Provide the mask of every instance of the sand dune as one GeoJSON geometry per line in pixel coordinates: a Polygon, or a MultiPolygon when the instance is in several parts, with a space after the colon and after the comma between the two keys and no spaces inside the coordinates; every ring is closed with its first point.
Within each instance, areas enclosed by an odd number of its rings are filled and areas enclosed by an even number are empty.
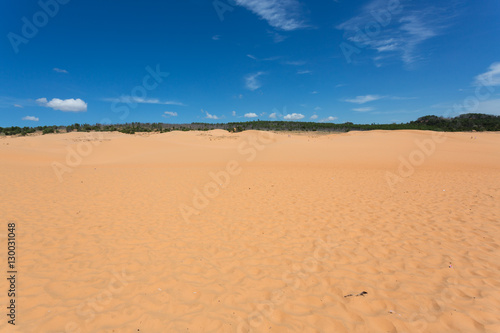
{"type": "MultiPolygon", "coordinates": [[[[6,315],[0,322],[0,332],[463,332],[500,332],[500,133],[437,133],[422,131],[380,131],[325,134],[209,131],[126,135],[119,133],[71,133],[17,138],[0,137],[0,167],[3,267],[7,267],[7,223],[16,222],[18,271],[15,327],[8,324],[6,315]]],[[[6,314],[8,281],[1,278],[0,290],[6,314]]]]}

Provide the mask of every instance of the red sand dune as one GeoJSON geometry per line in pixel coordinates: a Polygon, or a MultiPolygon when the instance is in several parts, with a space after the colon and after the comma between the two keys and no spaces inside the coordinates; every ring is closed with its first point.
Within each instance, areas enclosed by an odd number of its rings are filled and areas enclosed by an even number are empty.
{"type": "Polygon", "coordinates": [[[231,135],[225,131],[177,132],[148,135],[126,135],[118,133],[75,133],[12,138],[0,137],[2,267],[7,268],[7,223],[16,223],[17,268],[16,327],[7,324],[8,281],[4,278],[0,284],[4,313],[0,328],[4,332],[500,332],[500,133],[437,133],[422,131],[376,131],[339,134],[271,133],[251,131],[231,135]]]}

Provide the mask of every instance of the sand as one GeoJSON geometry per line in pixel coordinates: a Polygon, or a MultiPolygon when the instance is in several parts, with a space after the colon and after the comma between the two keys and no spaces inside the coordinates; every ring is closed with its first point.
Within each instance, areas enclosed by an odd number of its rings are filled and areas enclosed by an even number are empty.
{"type": "Polygon", "coordinates": [[[1,240],[3,276],[7,277],[7,223],[16,223],[16,326],[7,323],[9,281],[2,277],[0,287],[2,310],[0,332],[500,332],[500,133],[439,133],[423,131],[378,131],[337,134],[314,134],[210,131],[127,135],[119,133],[73,133],[23,137],[0,137],[1,240]]]}

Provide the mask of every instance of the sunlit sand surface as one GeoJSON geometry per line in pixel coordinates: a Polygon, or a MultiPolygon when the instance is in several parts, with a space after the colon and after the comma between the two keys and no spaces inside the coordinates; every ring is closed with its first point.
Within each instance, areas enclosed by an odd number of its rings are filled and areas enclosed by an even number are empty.
{"type": "MultiPolygon", "coordinates": [[[[208,131],[137,135],[114,133],[75,133],[13,138],[0,136],[0,168],[3,265],[6,269],[7,222],[16,222],[18,286],[16,327],[8,326],[5,307],[0,332],[395,332],[500,332],[500,133],[447,133],[439,135],[424,131],[381,131],[323,134],[208,131]]],[[[2,304],[7,304],[7,280],[1,279],[2,304]]]]}

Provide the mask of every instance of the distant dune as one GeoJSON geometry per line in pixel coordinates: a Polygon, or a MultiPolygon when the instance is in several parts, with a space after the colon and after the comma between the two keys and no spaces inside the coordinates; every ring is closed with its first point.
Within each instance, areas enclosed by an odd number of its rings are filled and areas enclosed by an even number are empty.
{"type": "Polygon", "coordinates": [[[19,137],[0,137],[0,161],[3,268],[7,271],[7,223],[16,223],[17,263],[16,327],[7,323],[9,281],[3,277],[0,284],[4,313],[0,331],[36,332],[500,332],[500,133],[441,133],[424,131],[377,131],[325,134],[247,131],[236,133],[219,130],[205,132],[172,132],[160,134],[74,133],[19,137]]]}

